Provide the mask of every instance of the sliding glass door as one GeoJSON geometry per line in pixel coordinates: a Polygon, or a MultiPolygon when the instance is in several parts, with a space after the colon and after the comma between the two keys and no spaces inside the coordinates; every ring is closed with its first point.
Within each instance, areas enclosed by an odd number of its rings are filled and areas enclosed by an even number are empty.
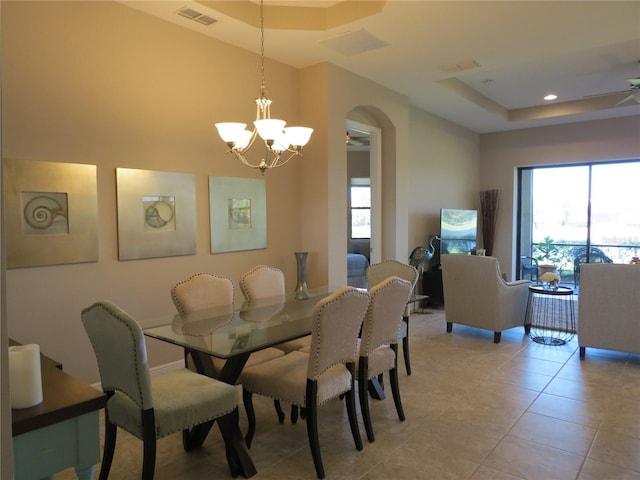
{"type": "Polygon", "coordinates": [[[561,274],[562,283],[578,285],[579,281],[579,268],[582,263],[593,262],[629,263],[632,257],[640,254],[640,161],[588,164],[565,166],[521,168],[518,175],[519,196],[518,209],[518,252],[520,279],[532,271],[526,267],[532,263],[538,265],[539,272],[552,268],[561,274]]]}

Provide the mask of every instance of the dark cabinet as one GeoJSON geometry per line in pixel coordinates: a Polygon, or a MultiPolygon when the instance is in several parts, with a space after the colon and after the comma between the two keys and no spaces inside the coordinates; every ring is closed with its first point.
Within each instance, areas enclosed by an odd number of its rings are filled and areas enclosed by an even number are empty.
{"type": "Polygon", "coordinates": [[[432,305],[444,305],[443,287],[442,278],[442,271],[438,269],[434,270],[423,271],[422,284],[422,293],[429,296],[428,303],[432,305]]]}

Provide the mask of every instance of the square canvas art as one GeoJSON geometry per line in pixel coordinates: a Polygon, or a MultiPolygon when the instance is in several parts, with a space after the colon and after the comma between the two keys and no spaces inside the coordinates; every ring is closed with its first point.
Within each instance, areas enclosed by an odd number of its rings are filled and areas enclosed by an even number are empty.
{"type": "Polygon", "coordinates": [[[7,268],[15,268],[90,262],[98,261],[98,239],[97,228],[98,222],[96,172],[96,165],[10,159],[3,159],[5,213],[4,217],[7,251],[7,268]]]}
{"type": "Polygon", "coordinates": [[[254,179],[231,177],[217,177],[211,176],[209,180],[211,239],[211,252],[216,253],[260,249],[266,248],[267,244],[266,205],[266,188],[264,179],[254,179]]]}
{"type": "Polygon", "coordinates": [[[195,176],[191,174],[153,171],[123,168],[116,169],[117,183],[118,227],[118,242],[119,260],[126,260],[196,254],[195,176]]]}

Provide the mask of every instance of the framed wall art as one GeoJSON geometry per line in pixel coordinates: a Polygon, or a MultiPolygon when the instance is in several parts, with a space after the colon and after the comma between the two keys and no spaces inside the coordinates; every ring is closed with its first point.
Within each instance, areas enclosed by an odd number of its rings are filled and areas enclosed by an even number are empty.
{"type": "Polygon", "coordinates": [[[211,235],[211,253],[217,253],[261,249],[267,248],[266,188],[264,179],[254,179],[231,177],[222,177],[210,176],[209,181],[210,215],[211,235]]]}
{"type": "Polygon", "coordinates": [[[164,172],[123,168],[116,168],[118,225],[118,244],[119,260],[126,260],[185,255],[196,254],[196,215],[195,174],[164,172]]]}
{"type": "Polygon", "coordinates": [[[7,268],[13,268],[92,262],[98,261],[98,223],[96,165],[10,159],[3,159],[5,218],[7,268]]]}

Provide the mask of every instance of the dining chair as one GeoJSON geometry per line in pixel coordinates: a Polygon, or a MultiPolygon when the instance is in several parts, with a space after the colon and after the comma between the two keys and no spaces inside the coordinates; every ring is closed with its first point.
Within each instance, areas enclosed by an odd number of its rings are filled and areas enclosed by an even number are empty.
{"type": "Polygon", "coordinates": [[[247,446],[251,446],[256,427],[252,395],[257,394],[293,404],[306,410],[307,434],[316,472],[318,478],[325,478],[325,473],[321,456],[318,431],[318,406],[330,400],[344,395],[351,432],[357,449],[361,451],[363,447],[356,417],[354,383],[357,342],[359,333],[369,302],[369,294],[365,291],[348,286],[340,289],[317,303],[313,312],[312,341],[309,353],[294,351],[280,358],[246,369],[243,378],[243,398],[247,412],[249,428],[245,438],[247,446]]]}
{"type": "MultiPolygon", "coordinates": [[[[242,275],[239,284],[242,292],[247,302],[249,303],[268,298],[284,298],[286,294],[285,291],[285,277],[283,272],[279,269],[266,265],[259,265],[242,275]]],[[[311,345],[311,336],[307,335],[298,339],[280,343],[273,346],[273,348],[281,350],[284,354],[299,350],[311,345]]],[[[279,401],[275,400],[274,405],[280,423],[283,423],[285,416],[279,401]]],[[[292,405],[290,416],[292,423],[296,423],[298,416],[298,408],[292,405]]]]}
{"type": "Polygon", "coordinates": [[[412,288],[411,283],[398,277],[392,276],[373,286],[370,290],[370,302],[363,324],[360,343],[357,378],[359,383],[358,393],[361,411],[365,428],[369,442],[374,442],[375,438],[373,430],[368,398],[367,381],[385,372],[389,372],[389,376],[394,403],[399,419],[404,422],[405,418],[400,396],[397,368],[398,330],[400,326],[403,311],[411,294],[412,288]]]}
{"type": "MultiPolygon", "coordinates": [[[[277,298],[284,298],[286,294],[285,289],[285,277],[283,272],[279,269],[265,265],[259,265],[242,275],[239,284],[246,301],[250,303],[272,297],[277,298]]],[[[311,337],[307,336],[299,339],[281,343],[273,347],[278,348],[287,353],[303,348],[310,345],[311,337]]]]}
{"type": "Polygon", "coordinates": [[[238,426],[238,396],[236,387],[199,374],[185,368],[151,378],[148,365],[146,346],[142,330],[136,320],[127,313],[108,301],[100,301],[84,309],[81,314],[82,322],[93,347],[98,364],[102,388],[108,397],[105,413],[105,435],[103,456],[99,479],[107,480],[114,455],[118,427],[128,432],[143,441],[143,455],[142,480],[151,480],[154,476],[156,453],[156,440],[171,434],[187,430],[198,425],[217,419],[225,443],[227,460],[233,476],[238,475],[238,463],[232,446],[234,442],[243,442],[238,426]]]}
{"type": "MultiPolygon", "coordinates": [[[[418,279],[418,272],[416,268],[410,265],[394,260],[387,260],[369,266],[367,270],[367,281],[369,289],[391,276],[396,276],[410,282],[413,290],[418,279]]],[[[398,336],[402,339],[404,363],[407,375],[411,375],[410,355],[409,344],[409,322],[410,314],[408,305],[405,305],[402,315],[402,322],[399,329],[398,336]]]]}
{"type": "MultiPolygon", "coordinates": [[[[234,289],[232,281],[227,277],[206,273],[197,273],[174,285],[171,289],[171,297],[177,310],[181,314],[189,314],[201,310],[212,309],[218,307],[229,306],[232,312],[234,303],[234,289]]],[[[245,366],[250,366],[285,355],[282,350],[274,348],[266,348],[253,353],[249,357],[245,366]]],[[[213,366],[216,372],[220,372],[226,363],[224,359],[212,357],[213,366]]]]}

